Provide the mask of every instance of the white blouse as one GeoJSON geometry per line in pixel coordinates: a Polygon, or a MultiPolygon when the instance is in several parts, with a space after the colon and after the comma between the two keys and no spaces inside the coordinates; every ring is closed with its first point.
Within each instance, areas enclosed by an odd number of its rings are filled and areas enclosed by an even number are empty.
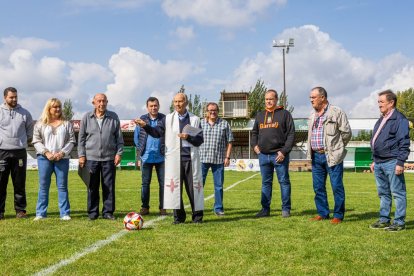
{"type": "Polygon", "coordinates": [[[66,121],[60,125],[56,127],[51,127],[53,126],[43,124],[39,122],[35,124],[33,135],[33,140],[32,142],[36,150],[37,154],[43,154],[47,151],[54,153],[62,152],[65,154],[64,158],[69,158],[72,150],[76,142],[72,124],[66,121]]]}
{"type": "Polygon", "coordinates": [[[66,130],[66,129],[63,124],[59,125],[60,126],[55,127],[48,125],[45,127],[44,132],[44,145],[47,150],[52,153],[57,153],[61,151],[65,144],[66,130]]]}

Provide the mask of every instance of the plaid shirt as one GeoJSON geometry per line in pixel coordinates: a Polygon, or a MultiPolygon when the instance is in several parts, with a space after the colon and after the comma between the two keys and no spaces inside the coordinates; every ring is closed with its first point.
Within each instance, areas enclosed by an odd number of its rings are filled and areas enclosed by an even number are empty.
{"type": "Polygon", "coordinates": [[[312,150],[317,151],[324,150],[324,145],[323,134],[324,128],[323,124],[326,119],[326,111],[328,110],[329,106],[329,104],[325,109],[322,115],[318,117],[315,116],[315,119],[313,123],[311,139],[311,144],[312,150]]]}
{"type": "Polygon", "coordinates": [[[203,129],[204,143],[200,147],[200,155],[202,163],[223,164],[228,144],[234,141],[233,135],[229,125],[227,121],[219,117],[213,126],[208,123],[207,119],[201,119],[201,128],[203,129]]]}

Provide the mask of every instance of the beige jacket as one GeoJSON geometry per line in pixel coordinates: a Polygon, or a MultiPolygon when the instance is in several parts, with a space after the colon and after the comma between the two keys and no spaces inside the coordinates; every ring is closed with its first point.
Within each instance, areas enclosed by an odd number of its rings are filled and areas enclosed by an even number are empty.
{"type": "MultiPolygon", "coordinates": [[[[352,134],[346,114],[338,107],[331,105],[330,104],[326,114],[326,118],[323,123],[324,125],[323,136],[324,138],[325,154],[327,158],[327,162],[330,167],[334,166],[343,162],[347,152],[345,148],[352,136],[352,134]]],[[[312,159],[311,141],[311,137],[313,124],[315,117],[315,112],[313,112],[309,118],[308,125],[307,159],[312,159]]]]}
{"type": "MultiPolygon", "coordinates": [[[[32,142],[36,150],[36,153],[43,155],[48,149],[44,146],[45,140],[45,127],[48,125],[42,124],[39,120],[34,127],[33,140],[32,142]]],[[[62,141],[63,146],[61,150],[65,155],[63,158],[70,158],[70,154],[76,142],[75,136],[72,123],[68,121],[64,121],[65,132],[65,136],[64,141],[62,141]]]]}

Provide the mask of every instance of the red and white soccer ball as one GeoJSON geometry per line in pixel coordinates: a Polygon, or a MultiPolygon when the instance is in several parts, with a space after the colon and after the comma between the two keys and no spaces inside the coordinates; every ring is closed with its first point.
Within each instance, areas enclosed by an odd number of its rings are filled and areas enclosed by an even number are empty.
{"type": "Polygon", "coordinates": [[[142,229],[143,225],[143,221],[144,222],[142,217],[140,214],[133,212],[129,212],[125,217],[123,223],[124,223],[124,227],[128,230],[138,230],[142,229]]]}

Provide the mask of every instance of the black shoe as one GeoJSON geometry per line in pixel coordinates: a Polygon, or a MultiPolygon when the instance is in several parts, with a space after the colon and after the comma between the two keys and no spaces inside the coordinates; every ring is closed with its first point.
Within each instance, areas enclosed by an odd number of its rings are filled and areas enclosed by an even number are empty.
{"type": "Polygon", "coordinates": [[[175,221],[172,222],[173,225],[183,224],[185,222],[175,220],[175,221]]]}
{"type": "Polygon", "coordinates": [[[270,216],[270,210],[268,210],[262,209],[262,210],[258,212],[255,216],[256,216],[256,218],[266,217],[270,216]]]}
{"type": "Polygon", "coordinates": [[[396,223],[392,224],[388,227],[384,228],[385,231],[394,232],[405,230],[405,226],[404,224],[400,225],[401,224],[394,224],[396,223]]]}
{"type": "Polygon", "coordinates": [[[198,224],[200,224],[204,222],[201,220],[195,220],[197,221],[193,221],[193,223],[198,224]]]}
{"type": "Polygon", "coordinates": [[[16,214],[16,218],[21,219],[27,219],[28,217],[26,213],[26,211],[18,211],[16,214]]]}
{"type": "Polygon", "coordinates": [[[149,208],[141,208],[140,213],[139,211],[140,215],[149,215],[149,208]]]}
{"type": "Polygon", "coordinates": [[[94,216],[90,216],[87,218],[91,221],[95,220],[99,217],[94,216]]]}
{"type": "Polygon", "coordinates": [[[103,215],[103,218],[109,220],[115,220],[116,218],[112,215],[114,214],[108,214],[110,213],[103,215]]]}
{"type": "Polygon", "coordinates": [[[224,211],[217,211],[216,210],[215,215],[220,217],[225,215],[224,211]]]}
{"type": "Polygon", "coordinates": [[[383,230],[387,228],[391,225],[390,222],[383,222],[379,220],[378,221],[374,223],[369,226],[372,229],[383,230]]]}
{"type": "Polygon", "coordinates": [[[282,217],[285,218],[289,218],[290,216],[290,211],[288,210],[284,211],[282,211],[282,217]]]}
{"type": "Polygon", "coordinates": [[[4,220],[5,219],[4,214],[5,213],[0,213],[0,220],[4,220]]]}

